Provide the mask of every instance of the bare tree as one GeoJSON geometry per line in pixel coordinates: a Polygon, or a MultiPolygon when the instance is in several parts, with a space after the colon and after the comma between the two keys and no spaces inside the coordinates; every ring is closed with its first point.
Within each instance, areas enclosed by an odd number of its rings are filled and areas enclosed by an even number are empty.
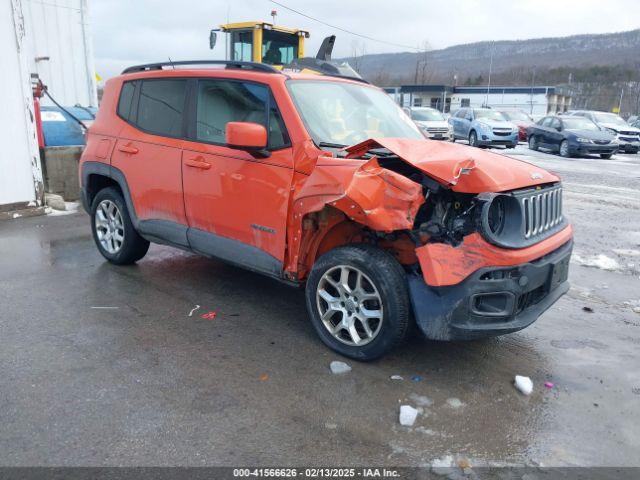
{"type": "Polygon", "coordinates": [[[426,83],[431,76],[432,78],[433,72],[429,72],[428,67],[429,66],[428,61],[429,60],[428,55],[431,49],[428,41],[424,40],[418,48],[418,52],[416,55],[416,59],[414,79],[414,84],[426,83]]]}

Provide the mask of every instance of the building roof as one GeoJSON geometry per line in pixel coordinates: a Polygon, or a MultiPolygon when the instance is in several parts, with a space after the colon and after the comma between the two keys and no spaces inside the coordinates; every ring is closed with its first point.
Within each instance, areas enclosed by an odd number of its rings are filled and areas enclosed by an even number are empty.
{"type": "Polygon", "coordinates": [[[423,85],[403,85],[399,87],[390,87],[384,89],[389,92],[394,92],[399,88],[399,93],[441,93],[445,92],[449,93],[468,94],[484,94],[489,93],[498,94],[502,93],[519,94],[557,94],[571,96],[570,90],[561,86],[543,86],[539,85],[531,86],[461,86],[435,85],[425,84],[423,85]]]}

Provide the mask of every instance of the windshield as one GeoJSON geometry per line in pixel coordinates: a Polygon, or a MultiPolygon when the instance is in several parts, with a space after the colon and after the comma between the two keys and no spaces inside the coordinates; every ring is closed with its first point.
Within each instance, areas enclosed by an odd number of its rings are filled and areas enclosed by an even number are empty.
{"type": "Polygon", "coordinates": [[[425,109],[411,109],[411,118],[416,121],[445,121],[444,117],[441,112],[437,111],[438,110],[423,108],[425,109]]]}
{"type": "Polygon", "coordinates": [[[532,122],[533,121],[531,117],[527,114],[523,112],[519,111],[508,111],[504,112],[501,112],[506,118],[513,121],[514,120],[525,121],[532,122]]]}
{"type": "Polygon", "coordinates": [[[570,130],[593,130],[598,131],[599,127],[589,119],[578,117],[563,117],[562,121],[565,129],[570,130]]]}
{"type": "Polygon", "coordinates": [[[597,121],[603,123],[609,123],[624,126],[628,124],[619,116],[615,114],[611,113],[593,113],[594,116],[597,121]]]}
{"type": "Polygon", "coordinates": [[[480,109],[482,110],[474,110],[475,118],[478,119],[486,119],[500,121],[505,121],[506,119],[500,112],[493,110],[486,109],[488,110],[480,109]]]}
{"type": "Polygon", "coordinates": [[[342,82],[318,81],[303,81],[289,80],[287,84],[295,104],[310,134],[316,143],[333,144],[345,146],[355,144],[373,137],[392,137],[416,139],[424,139],[416,125],[388,95],[382,91],[368,86],[342,82]]]}

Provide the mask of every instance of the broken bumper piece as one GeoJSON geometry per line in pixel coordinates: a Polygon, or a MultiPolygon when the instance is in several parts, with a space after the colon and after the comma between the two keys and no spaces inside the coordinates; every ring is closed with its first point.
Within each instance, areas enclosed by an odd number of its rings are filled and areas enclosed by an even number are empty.
{"type": "Polygon", "coordinates": [[[562,246],[540,258],[523,264],[499,267],[487,267],[477,270],[463,281],[453,286],[434,287],[427,285],[419,274],[408,274],[409,289],[416,322],[427,338],[437,340],[465,340],[502,335],[520,330],[531,324],[569,290],[568,271],[573,242],[569,240],[562,246]]]}

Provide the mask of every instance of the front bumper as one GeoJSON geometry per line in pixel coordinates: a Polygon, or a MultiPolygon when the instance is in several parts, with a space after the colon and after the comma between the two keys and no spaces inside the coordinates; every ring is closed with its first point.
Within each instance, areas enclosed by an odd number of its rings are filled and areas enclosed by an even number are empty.
{"type": "Polygon", "coordinates": [[[509,135],[504,136],[495,134],[491,132],[480,131],[477,136],[478,142],[479,145],[486,146],[501,145],[506,146],[513,147],[517,146],[518,142],[518,133],[516,132],[509,135]]]}
{"type": "Polygon", "coordinates": [[[636,141],[628,141],[623,138],[625,137],[618,137],[619,146],[619,150],[621,151],[633,153],[637,153],[640,149],[640,142],[636,141]]]}
{"type": "Polygon", "coordinates": [[[617,152],[619,147],[617,144],[601,145],[593,144],[579,143],[574,146],[572,153],[581,155],[598,154],[613,154],[617,152]]]}
{"type": "Polygon", "coordinates": [[[420,275],[414,273],[408,274],[408,283],[415,319],[420,328],[427,338],[437,340],[465,340],[502,335],[520,330],[531,324],[569,289],[568,270],[573,241],[569,241],[562,246],[538,259],[522,264],[503,267],[487,267],[476,271],[463,281],[455,285],[442,287],[428,286],[420,275]]]}

